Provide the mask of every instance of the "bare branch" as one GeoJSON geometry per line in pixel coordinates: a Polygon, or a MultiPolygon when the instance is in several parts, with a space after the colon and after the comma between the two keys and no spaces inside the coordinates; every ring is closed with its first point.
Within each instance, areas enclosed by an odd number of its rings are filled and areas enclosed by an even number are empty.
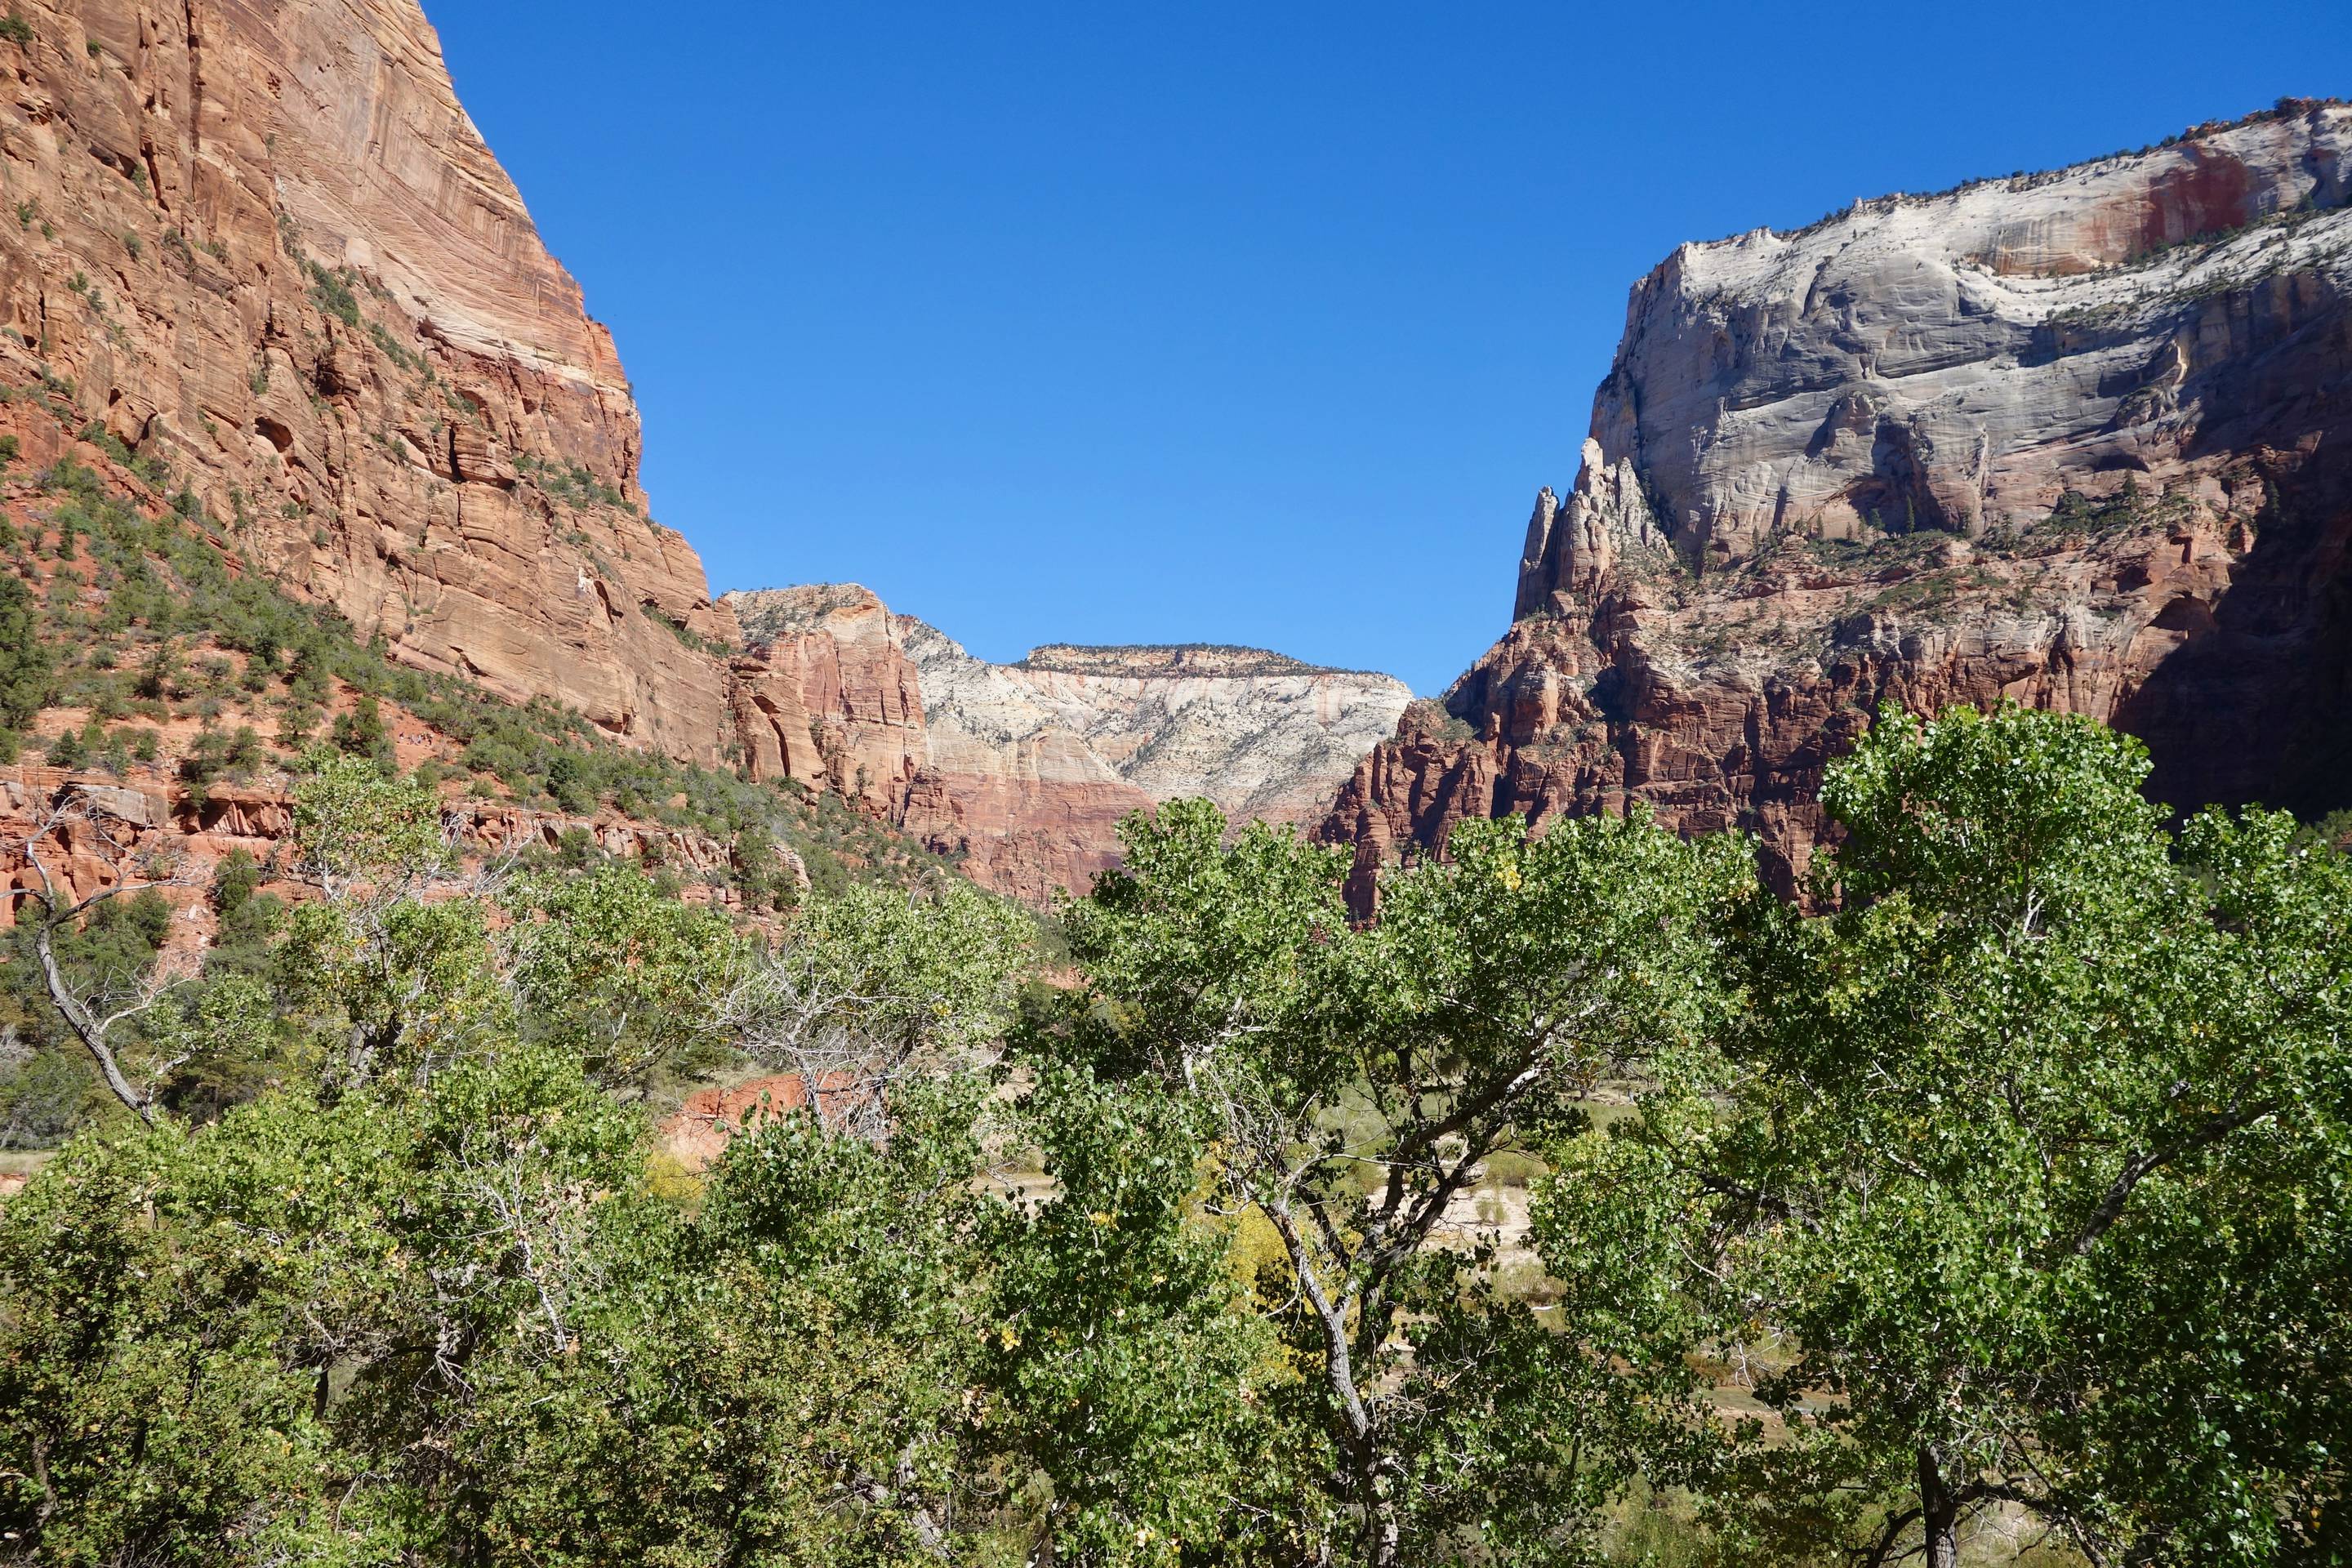
{"type": "Polygon", "coordinates": [[[111,1094],[146,1123],[154,1126],[158,1118],[152,1089],[142,1089],[125,1074],[113,1043],[116,1029],[155,1006],[169,987],[160,974],[152,973],[133,986],[129,1001],[101,1016],[98,994],[79,988],[69,980],[57,953],[57,932],[74,928],[86,914],[110,899],[148,889],[189,885],[191,879],[182,871],[166,878],[135,880],[121,873],[120,847],[100,826],[109,814],[84,800],[58,802],[16,847],[40,880],[42,914],[34,931],[35,950],[51,1001],[92,1058],[111,1094]],[[117,855],[108,857],[116,879],[77,900],[40,855],[40,845],[70,822],[87,823],[117,855]]]}
{"type": "Polygon", "coordinates": [[[1735,1198],[1767,1215],[1801,1226],[1809,1231],[1818,1233],[1820,1226],[1818,1221],[1796,1209],[1784,1200],[1759,1189],[1736,1183],[1716,1173],[1701,1172],[1695,1177],[1704,1189],[1720,1195],[1735,1198]]]}

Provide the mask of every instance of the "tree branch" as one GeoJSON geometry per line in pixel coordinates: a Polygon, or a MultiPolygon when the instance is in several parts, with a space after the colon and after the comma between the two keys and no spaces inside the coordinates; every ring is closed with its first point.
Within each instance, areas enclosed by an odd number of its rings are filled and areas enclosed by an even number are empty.
{"type": "Polygon", "coordinates": [[[1858,1559],[1861,1568],[1884,1568],[1902,1533],[1909,1525],[1921,1517],[1922,1510],[1915,1506],[1891,1517],[1877,1542],[1864,1552],[1858,1559]]]}
{"type": "Polygon", "coordinates": [[[1798,1210],[1787,1202],[1759,1189],[1736,1183],[1716,1173],[1699,1172],[1696,1178],[1702,1188],[1713,1193],[1742,1201],[1764,1214],[1801,1226],[1810,1232],[1819,1233],[1819,1222],[1798,1210]]]}
{"type": "Polygon", "coordinates": [[[2270,1101],[2216,1114],[2163,1147],[2137,1155],[2126,1162],[2101,1202],[2078,1234],[2070,1250],[2075,1256],[2086,1255],[2101,1236],[2120,1219],[2132,1191],[2148,1173],[2184,1156],[2218,1142],[2231,1133],[2276,1112],[2279,1104],[2270,1101]]]}
{"type": "Polygon", "coordinates": [[[88,812],[59,805],[23,841],[21,853],[41,880],[42,917],[35,931],[35,949],[51,1001],[89,1054],[111,1093],[151,1127],[156,1124],[157,1115],[152,1092],[142,1091],[131,1083],[110,1045],[110,1036],[116,1026],[151,1008],[162,994],[159,987],[147,986],[137,1000],[101,1019],[68,980],[56,952],[56,934],[98,905],[121,894],[182,884],[178,878],[134,883],[126,878],[71,902],[60,898],[58,880],[38,854],[38,845],[67,820],[95,821],[88,812]]]}

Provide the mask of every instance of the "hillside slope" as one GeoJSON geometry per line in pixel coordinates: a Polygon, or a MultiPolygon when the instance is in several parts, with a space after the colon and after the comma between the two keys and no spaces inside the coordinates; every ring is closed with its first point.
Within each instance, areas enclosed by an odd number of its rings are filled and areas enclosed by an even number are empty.
{"type": "Polygon", "coordinates": [[[545,696],[580,710],[605,734],[686,759],[717,761],[731,738],[724,665],[690,642],[732,643],[692,548],[645,516],[638,416],[608,333],[583,313],[579,288],[541,245],[522,202],[455,98],[435,35],[413,0],[30,4],[16,6],[30,41],[0,40],[0,166],[14,219],[0,226],[0,379],[47,387],[131,454],[179,476],[267,572],[296,591],[331,604],[404,665],[463,675],[514,700],[545,696]]]}

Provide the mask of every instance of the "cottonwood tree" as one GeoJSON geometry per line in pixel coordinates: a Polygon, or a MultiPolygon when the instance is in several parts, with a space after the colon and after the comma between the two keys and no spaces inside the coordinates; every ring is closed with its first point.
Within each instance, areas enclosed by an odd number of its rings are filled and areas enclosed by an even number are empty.
{"type": "Polygon", "coordinates": [[[495,861],[469,869],[434,790],[408,776],[387,775],[369,759],[320,753],[317,769],[294,790],[295,871],[321,895],[294,910],[278,963],[284,1000],[318,1028],[340,1033],[342,1045],[326,1077],[331,1091],[388,1073],[429,1076],[497,1037],[511,1025],[512,1006],[488,941],[489,901],[506,867],[495,861]]]}
{"type": "MultiPolygon", "coordinates": [[[[304,811],[305,847],[337,891],[277,952],[286,1030],[310,1030],[328,1063],[320,1079],[287,1081],[203,1126],[172,1116],[75,1140],[0,1215],[0,1535],[42,1562],[986,1562],[1008,1480],[967,1460],[981,1415],[973,1300],[987,1289],[976,1127],[988,1083],[971,1071],[888,1083],[887,1140],[846,1135],[788,1116],[740,1137],[707,1178],[652,1159],[649,1119],[588,1076],[618,1037],[590,1029],[573,1008],[725,994],[742,956],[679,931],[625,885],[601,881],[562,948],[516,952],[475,893],[425,871],[442,834],[427,799],[372,770],[331,774],[304,811]],[[345,1049],[354,1022],[376,1040],[370,1071],[345,1049]]],[[[828,994],[853,998],[875,1038],[936,1042],[987,1033],[1018,953],[1001,905],[898,900],[801,936],[825,944],[853,926],[876,946],[801,956],[805,971],[868,978],[828,994]],[[985,931],[929,929],[976,910],[985,931]]],[[[548,924],[569,906],[529,899],[517,907],[548,924]]]]}
{"type": "Polygon", "coordinates": [[[2147,767],[2138,742],[2078,719],[1958,710],[1924,726],[1890,713],[1826,782],[1823,805],[1843,832],[1817,889],[1819,918],[1753,891],[1725,924],[1726,978],[1739,998],[1716,1069],[1663,1084],[1538,1216],[1551,1268],[1675,1283],[1691,1306],[1676,1326],[1749,1381],[1786,1431],[1714,1476],[1711,1512],[1741,1553],[1803,1558],[1835,1541],[1864,1565],[1914,1559],[1951,1568],[1976,1521],[2020,1513],[2095,1563],[2317,1562],[2344,1531],[2345,1336],[2352,1322],[2345,976],[2352,951],[2352,881],[2333,852],[2300,844],[2284,817],[2200,818],[2179,847],[2140,790],[2147,767]]]}
{"type": "Polygon", "coordinates": [[[1391,879],[1376,927],[1351,929],[1340,898],[1345,857],[1256,824],[1226,846],[1222,817],[1204,802],[1179,802],[1127,826],[1125,864],[1064,915],[1087,981],[1031,1048],[1143,1108],[1163,1100],[1190,1116],[1198,1170],[1163,1152],[1160,1181],[1178,1191],[1199,1180],[1207,1207],[1279,1238],[1260,1267],[1259,1301],[1311,1375],[1259,1396],[1277,1405],[1298,1479],[1319,1501],[1320,1553],[1372,1565],[1546,1559],[1568,1550],[1624,1475],[1620,1463],[1643,1420],[1672,1427],[1678,1367],[1643,1386],[1495,1289],[1491,1247],[1459,1218],[1486,1160],[1575,1119],[1601,1086],[1706,1028],[1705,929],[1709,907],[1746,873],[1746,846],[1731,839],[1686,844],[1640,816],[1559,823],[1534,840],[1517,819],[1457,827],[1449,861],[1391,879]]]}
{"type": "Polygon", "coordinates": [[[794,1072],[806,1088],[809,1107],[833,1128],[878,1139],[887,1131],[889,1087],[912,1076],[938,1076],[976,1066],[975,1049],[992,1046],[1006,1022],[1017,983],[1028,963],[1034,925],[1023,911],[959,879],[907,889],[862,884],[805,905],[772,945],[749,952],[719,998],[711,1028],[752,1059],[794,1072]]]}
{"type": "Polygon", "coordinates": [[[591,1076],[609,1086],[637,1086],[656,1069],[687,1070],[708,1066],[724,1050],[723,1004],[744,966],[745,952],[722,910],[686,903],[634,867],[615,864],[582,871],[536,873],[513,879],[499,891],[498,903],[509,922],[499,940],[503,973],[530,1030],[580,1059],[591,1076]]]}

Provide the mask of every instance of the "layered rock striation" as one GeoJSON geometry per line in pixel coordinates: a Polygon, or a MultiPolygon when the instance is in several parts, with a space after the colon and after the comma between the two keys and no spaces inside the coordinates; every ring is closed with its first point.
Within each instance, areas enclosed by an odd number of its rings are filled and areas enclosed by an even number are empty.
{"type": "Polygon", "coordinates": [[[828,584],[732,593],[725,605],[739,616],[749,646],[732,663],[734,701],[745,763],[755,780],[792,779],[809,786],[834,791],[876,817],[898,818],[927,752],[924,704],[916,667],[908,656],[897,621],[873,593],[855,584],[828,584]]]}
{"type": "Polygon", "coordinates": [[[404,663],[465,675],[513,700],[544,697],[577,708],[614,738],[715,762],[734,738],[724,652],[736,635],[685,540],[648,520],[637,480],[640,422],[609,334],[584,314],[579,288],[542,246],[520,198],[456,99],[434,33],[413,0],[319,0],[300,5],[27,1],[15,9],[30,40],[0,39],[0,169],[10,207],[0,227],[0,376],[122,445],[162,488],[182,489],[236,528],[239,550],[282,583],[333,605],[404,663]]]}
{"type": "Polygon", "coordinates": [[[1235,820],[1311,821],[1365,750],[1393,730],[1411,693],[1389,676],[1319,668],[1265,650],[1197,645],[1159,647],[1042,647],[1016,665],[984,662],[920,619],[888,614],[872,593],[853,584],[731,593],[722,603],[742,625],[749,648],[734,668],[746,701],[747,759],[757,773],[826,784],[881,812],[932,849],[955,856],[982,885],[1037,903],[1063,889],[1081,891],[1118,858],[1118,825],[1132,811],[1179,796],[1206,795],[1235,820]]]}
{"type": "Polygon", "coordinates": [[[1359,898],[1382,861],[1438,846],[1460,816],[1616,811],[1639,799],[1684,829],[1752,828],[1783,887],[1798,884],[1822,828],[1814,797],[1822,770],[1886,700],[1915,710],[2007,700],[2099,717],[2147,739],[2158,796],[2179,806],[2259,799],[2317,812],[2352,802],[2345,550],[2352,527],[2352,107],[2314,101],[2190,133],[2164,147],[1928,196],[1867,201],[1804,230],[1685,246],[1632,289],[1625,337],[1597,395],[1573,488],[1538,494],[1520,563],[1513,628],[1436,704],[1418,705],[1353,774],[1318,832],[1358,846],[1359,898]]]}
{"type": "Polygon", "coordinates": [[[978,660],[937,629],[902,616],[905,642],[919,673],[929,731],[929,763],[903,824],[939,848],[964,852],[967,868],[985,884],[1035,900],[1059,886],[1080,891],[1118,858],[1117,825],[1135,808],[1187,795],[1210,798],[1232,821],[1311,822],[1365,750],[1392,729],[1412,694],[1388,675],[1321,668],[1265,650],[1220,647],[1040,647],[1013,666],[978,660]]]}

